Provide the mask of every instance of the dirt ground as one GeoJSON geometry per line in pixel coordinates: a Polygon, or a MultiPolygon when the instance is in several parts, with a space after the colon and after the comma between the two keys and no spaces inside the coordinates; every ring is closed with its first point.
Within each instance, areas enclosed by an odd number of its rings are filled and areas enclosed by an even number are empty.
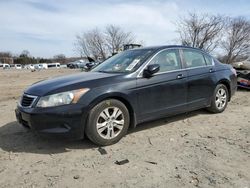
{"type": "Polygon", "coordinates": [[[62,69],[33,72],[26,70],[0,70],[0,187],[102,187],[135,187],[139,188],[158,187],[221,187],[250,188],[250,91],[239,90],[233,98],[225,112],[220,114],[211,114],[203,110],[193,112],[140,125],[132,131],[117,144],[103,148],[108,153],[102,155],[96,146],[87,140],[71,141],[59,139],[47,139],[39,137],[21,127],[16,121],[14,113],[17,100],[27,86],[37,81],[59,75],[76,73],[80,70],[70,70],[62,69]],[[120,161],[128,158],[129,162],[123,165],[117,165],[114,161],[120,161]]]}

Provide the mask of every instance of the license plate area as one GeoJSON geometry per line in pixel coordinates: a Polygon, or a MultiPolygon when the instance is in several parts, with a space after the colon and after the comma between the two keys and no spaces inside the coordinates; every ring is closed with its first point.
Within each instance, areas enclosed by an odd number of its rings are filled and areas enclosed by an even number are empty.
{"type": "Polygon", "coordinates": [[[21,113],[17,110],[15,110],[15,112],[16,118],[19,123],[22,123],[22,118],[21,113]]]}
{"type": "Polygon", "coordinates": [[[28,122],[29,121],[25,121],[22,116],[22,113],[20,111],[16,110],[15,111],[17,121],[25,127],[25,128],[29,128],[30,130],[30,126],[28,122]]]}

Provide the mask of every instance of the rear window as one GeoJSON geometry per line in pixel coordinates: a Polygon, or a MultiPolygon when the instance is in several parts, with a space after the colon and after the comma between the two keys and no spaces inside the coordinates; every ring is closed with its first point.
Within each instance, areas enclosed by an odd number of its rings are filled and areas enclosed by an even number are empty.
{"type": "Polygon", "coordinates": [[[203,55],[201,55],[203,54],[196,51],[187,49],[184,49],[183,52],[184,59],[187,66],[187,68],[191,68],[203,66],[206,66],[206,63],[203,55]]]}

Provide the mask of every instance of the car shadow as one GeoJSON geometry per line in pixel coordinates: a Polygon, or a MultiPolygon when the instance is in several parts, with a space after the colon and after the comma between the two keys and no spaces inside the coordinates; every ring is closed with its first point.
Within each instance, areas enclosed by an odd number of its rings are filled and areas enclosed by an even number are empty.
{"type": "MultiPolygon", "coordinates": [[[[65,139],[58,137],[42,137],[30,131],[25,129],[18,124],[19,123],[15,121],[6,124],[0,127],[0,147],[3,151],[10,152],[18,152],[16,153],[24,152],[29,153],[48,154],[52,154],[68,152],[74,149],[79,149],[83,150],[99,148],[97,146],[87,139],[81,140],[71,140],[65,139]]],[[[136,128],[129,130],[128,134],[132,134],[142,130],[151,129],[160,126],[162,126],[174,121],[183,120],[187,118],[192,117],[199,114],[210,114],[204,110],[196,111],[175,116],[145,123],[139,124],[136,128]]]]}
{"type": "Polygon", "coordinates": [[[244,92],[249,92],[250,90],[250,89],[239,87],[238,86],[237,91],[244,92]]]}
{"type": "Polygon", "coordinates": [[[198,110],[181,114],[176,115],[169,117],[162,118],[160,119],[154,120],[139,124],[133,129],[130,129],[128,132],[128,134],[130,134],[145,130],[150,129],[161,126],[164,126],[170,123],[187,119],[197,115],[202,115],[200,114],[207,115],[211,115],[211,113],[204,109],[200,109],[202,110],[198,110]]]}
{"type": "Polygon", "coordinates": [[[68,152],[72,149],[91,149],[98,147],[92,143],[88,139],[82,140],[71,140],[59,137],[46,137],[38,135],[37,134],[22,127],[18,122],[14,121],[6,124],[0,128],[0,148],[5,151],[10,152],[25,152],[29,153],[48,154],[54,154],[59,153],[68,152]]]}

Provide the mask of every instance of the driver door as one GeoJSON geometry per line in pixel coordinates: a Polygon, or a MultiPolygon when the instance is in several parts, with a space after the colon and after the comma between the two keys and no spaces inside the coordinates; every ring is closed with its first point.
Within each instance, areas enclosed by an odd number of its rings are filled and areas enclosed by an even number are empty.
{"type": "Polygon", "coordinates": [[[160,70],[151,77],[147,78],[140,76],[137,79],[137,84],[138,118],[138,122],[153,119],[167,115],[180,113],[186,111],[187,93],[187,72],[183,69],[180,57],[179,50],[175,49],[168,49],[161,51],[150,60],[149,64],[160,64],[160,70]]]}

